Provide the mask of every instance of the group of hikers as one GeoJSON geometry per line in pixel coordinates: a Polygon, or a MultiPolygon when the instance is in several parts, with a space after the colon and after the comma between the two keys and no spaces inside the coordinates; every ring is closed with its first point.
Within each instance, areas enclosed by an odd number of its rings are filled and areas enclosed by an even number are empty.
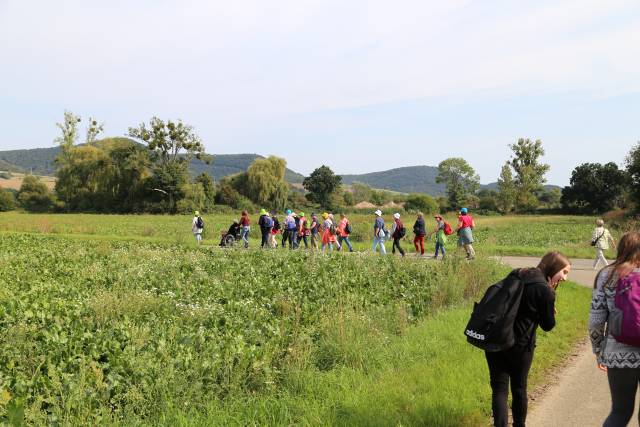
{"type": "MultiPolygon", "coordinates": [[[[492,392],[492,410],[494,426],[508,426],[508,395],[511,388],[513,426],[524,426],[527,414],[527,381],[536,345],[536,331],[539,326],[545,331],[551,331],[556,325],[555,299],[559,284],[566,280],[571,268],[570,260],[558,251],[546,253],[535,268],[515,269],[497,284],[490,287],[481,301],[476,304],[465,332],[468,341],[484,349],[492,392]],[[500,299],[499,295],[510,295],[514,302],[512,314],[499,309],[501,303],[507,309],[508,296],[500,299]],[[487,327],[483,330],[473,330],[483,320],[487,327]],[[496,322],[500,311],[505,315],[496,322]],[[489,343],[495,338],[496,343],[489,343]]],[[[617,244],[600,218],[593,231],[591,243],[596,249],[595,269],[601,261],[605,265],[596,275],[593,287],[588,329],[597,368],[607,373],[611,403],[610,413],[603,422],[604,427],[626,426],[634,413],[636,391],[640,383],[640,232],[632,231],[623,235],[617,244]],[[616,259],[609,265],[602,252],[609,248],[610,242],[617,250],[616,259]]]]}
{"type": "MultiPolygon", "coordinates": [[[[354,251],[350,238],[352,227],[346,215],[342,212],[338,221],[331,212],[323,212],[319,218],[314,212],[309,217],[302,211],[297,212],[287,209],[281,222],[277,214],[261,209],[258,220],[261,237],[261,248],[281,248],[297,249],[303,244],[306,249],[317,249],[333,251],[335,247],[339,252],[346,245],[350,253],[354,251]],[[281,233],[280,246],[277,237],[281,233]]],[[[439,213],[434,215],[435,227],[428,233],[423,213],[419,212],[413,225],[414,243],[416,255],[425,256],[424,244],[425,238],[435,237],[435,260],[439,254],[443,260],[446,254],[447,237],[455,232],[439,213]]],[[[392,240],[392,254],[398,253],[403,257],[407,254],[401,244],[407,233],[399,212],[393,214],[393,221],[390,231],[386,226],[380,209],[374,212],[375,217],[373,225],[373,244],[372,251],[386,254],[385,241],[392,240]]],[[[459,246],[464,248],[467,259],[472,259],[476,256],[473,247],[473,236],[474,220],[465,207],[459,210],[457,232],[459,246]]],[[[245,248],[249,248],[249,239],[251,228],[251,220],[247,211],[243,210],[239,219],[234,221],[226,232],[221,235],[220,246],[226,246],[230,241],[241,241],[245,248]]],[[[195,211],[192,223],[192,231],[198,244],[202,242],[202,236],[204,229],[204,222],[199,212],[195,211]]]]}

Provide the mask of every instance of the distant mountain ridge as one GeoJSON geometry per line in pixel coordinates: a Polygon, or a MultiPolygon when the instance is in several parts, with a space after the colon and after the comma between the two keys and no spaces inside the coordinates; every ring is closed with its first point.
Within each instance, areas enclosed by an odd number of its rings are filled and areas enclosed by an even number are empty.
{"type": "MultiPolygon", "coordinates": [[[[361,174],[349,174],[341,175],[343,184],[349,185],[358,182],[365,184],[377,189],[384,189],[404,193],[420,192],[435,196],[445,195],[445,186],[435,182],[438,171],[437,167],[421,165],[396,168],[383,171],[361,174]]],[[[53,175],[55,170],[55,159],[61,148],[57,147],[19,150],[0,151],[0,170],[10,170],[31,172],[38,175],[53,175]]],[[[190,171],[194,176],[206,171],[217,181],[226,176],[245,171],[255,159],[264,157],[257,154],[214,154],[212,163],[208,165],[204,162],[194,159],[190,165],[190,171]]],[[[285,178],[290,183],[301,184],[305,176],[287,168],[285,178]]],[[[481,185],[481,189],[497,190],[497,183],[481,185]]],[[[544,188],[561,188],[553,185],[548,185],[544,188]]]]}
{"type": "MultiPolygon", "coordinates": [[[[55,171],[55,160],[61,149],[58,145],[57,147],[0,151],[0,170],[15,168],[16,171],[21,170],[29,172],[38,175],[54,175],[55,171]]],[[[208,165],[204,162],[196,159],[192,160],[190,167],[192,174],[197,175],[203,172],[207,172],[217,181],[226,176],[246,171],[249,166],[256,158],[265,158],[257,154],[222,154],[218,155],[214,154],[212,163],[208,165]]],[[[288,182],[295,183],[302,183],[304,176],[287,168],[285,178],[288,182]]]]}

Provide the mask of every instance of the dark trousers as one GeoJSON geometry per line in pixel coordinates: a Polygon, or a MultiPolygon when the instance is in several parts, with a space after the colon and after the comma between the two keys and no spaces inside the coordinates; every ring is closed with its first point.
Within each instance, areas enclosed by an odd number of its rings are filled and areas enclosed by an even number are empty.
{"type": "Polygon", "coordinates": [[[261,243],[261,248],[269,247],[268,243],[268,239],[272,229],[270,228],[266,229],[261,229],[261,238],[262,236],[261,243]]]}
{"type": "Polygon", "coordinates": [[[299,235],[298,238],[298,247],[300,241],[303,241],[306,249],[308,249],[308,236],[306,235],[299,235]]]}
{"type": "Polygon", "coordinates": [[[513,427],[525,426],[527,411],[527,380],[533,357],[533,350],[514,348],[500,352],[485,352],[486,359],[488,364],[492,391],[492,407],[494,426],[499,427],[506,427],[508,423],[508,409],[507,402],[508,398],[509,382],[511,382],[513,427]]]}
{"type": "Polygon", "coordinates": [[[401,255],[404,256],[405,256],[405,251],[401,248],[400,243],[401,238],[394,238],[393,240],[392,253],[395,254],[395,252],[396,248],[397,248],[401,255]]]}
{"type": "Polygon", "coordinates": [[[282,244],[282,248],[286,248],[286,244],[287,240],[289,243],[289,247],[290,249],[295,248],[296,244],[296,240],[295,238],[296,234],[295,230],[285,230],[283,231],[282,244]]]}
{"type": "Polygon", "coordinates": [[[610,413],[602,427],[610,427],[627,426],[633,414],[635,402],[636,391],[640,382],[640,368],[608,368],[607,373],[610,389],[612,401],[612,408],[610,413]]]}

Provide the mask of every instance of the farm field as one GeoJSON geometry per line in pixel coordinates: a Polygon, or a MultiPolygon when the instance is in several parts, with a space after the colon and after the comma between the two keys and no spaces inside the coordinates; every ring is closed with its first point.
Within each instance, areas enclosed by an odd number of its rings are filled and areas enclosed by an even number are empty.
{"type": "MultiPolygon", "coordinates": [[[[11,173],[11,178],[8,179],[0,178],[0,188],[4,188],[8,189],[19,190],[22,184],[23,179],[27,175],[23,174],[15,172],[11,173]]],[[[38,176],[39,179],[46,185],[49,190],[53,190],[55,186],[56,178],[52,176],[38,176]]]]}
{"type": "MultiPolygon", "coordinates": [[[[551,249],[557,249],[571,257],[592,258],[593,250],[589,245],[594,218],[583,216],[475,216],[476,226],[474,233],[476,251],[486,255],[524,255],[539,256],[551,249]]],[[[151,241],[193,245],[193,239],[190,230],[191,216],[60,214],[28,214],[17,212],[0,213],[0,231],[69,235],[83,235],[98,238],[151,241]]],[[[353,214],[348,216],[353,226],[352,241],[356,250],[370,250],[373,215],[353,214]]],[[[203,216],[207,225],[205,229],[205,245],[215,246],[219,243],[220,233],[226,230],[236,216],[231,214],[216,214],[203,216]]],[[[402,218],[408,230],[408,235],[404,243],[405,248],[413,249],[411,228],[416,217],[405,214],[402,218]]],[[[259,231],[255,224],[251,234],[252,246],[259,246],[259,231]]],[[[455,248],[455,236],[450,236],[447,247],[450,251],[455,248]]],[[[434,242],[425,241],[427,253],[432,253],[434,242]]],[[[449,215],[446,219],[455,227],[457,217],[449,215]]],[[[391,215],[386,215],[385,220],[390,228],[391,215]]],[[[433,226],[431,219],[427,218],[428,229],[433,226]]],[[[390,241],[387,245],[389,252],[391,248],[390,241]]],[[[254,225],[258,216],[253,216],[254,225]]],[[[620,237],[612,230],[615,238],[620,237]]]]}
{"type": "MultiPolygon", "coordinates": [[[[469,264],[454,256],[442,263],[359,254],[322,256],[305,251],[215,251],[138,236],[134,239],[102,238],[1,232],[0,237],[0,421],[11,422],[24,418],[29,424],[90,425],[101,424],[144,425],[477,425],[486,422],[490,409],[490,396],[483,353],[466,344],[461,333],[469,313],[469,302],[505,273],[505,268],[485,258],[469,264]]],[[[541,336],[532,382],[543,380],[545,371],[563,358],[577,338],[584,335],[590,292],[567,283],[559,293],[559,324],[564,326],[541,336]]]]}

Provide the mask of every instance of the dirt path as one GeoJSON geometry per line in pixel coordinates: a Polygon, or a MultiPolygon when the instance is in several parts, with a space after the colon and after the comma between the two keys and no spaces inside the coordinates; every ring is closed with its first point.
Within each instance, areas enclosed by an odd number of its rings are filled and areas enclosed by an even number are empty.
{"type": "MultiPolygon", "coordinates": [[[[562,426],[601,426],[610,411],[611,402],[606,374],[596,368],[595,358],[591,350],[591,346],[585,330],[585,341],[577,348],[568,364],[559,372],[555,373],[555,378],[539,397],[531,403],[527,420],[527,426],[533,427],[562,426]]],[[[592,268],[593,260],[572,259],[572,269],[568,279],[591,289],[596,272],[592,268]]],[[[535,266],[540,258],[516,257],[501,257],[502,262],[517,267],[535,266]]],[[[630,423],[634,423],[636,414],[630,423]]]]}

